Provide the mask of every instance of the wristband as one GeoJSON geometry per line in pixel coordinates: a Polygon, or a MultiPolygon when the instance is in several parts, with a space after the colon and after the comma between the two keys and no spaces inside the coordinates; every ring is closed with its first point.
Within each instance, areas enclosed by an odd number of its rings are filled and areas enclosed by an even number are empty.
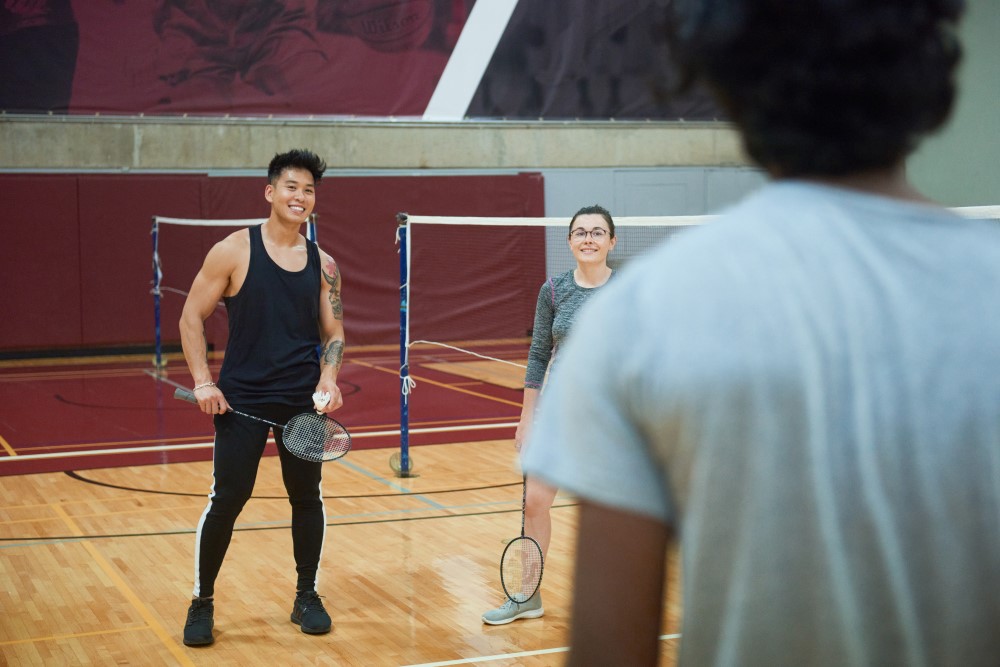
{"type": "Polygon", "coordinates": [[[196,391],[199,389],[207,387],[213,387],[217,385],[214,382],[210,381],[200,384],[199,384],[193,387],[192,392],[196,391]]]}

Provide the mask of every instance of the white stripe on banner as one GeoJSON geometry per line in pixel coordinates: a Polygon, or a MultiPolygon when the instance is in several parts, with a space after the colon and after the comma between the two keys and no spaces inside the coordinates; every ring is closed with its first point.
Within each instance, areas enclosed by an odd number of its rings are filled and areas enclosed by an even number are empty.
{"type": "Polygon", "coordinates": [[[475,3],[424,113],[423,120],[432,121],[454,121],[463,119],[503,33],[517,4],[517,0],[482,0],[475,3]]]}

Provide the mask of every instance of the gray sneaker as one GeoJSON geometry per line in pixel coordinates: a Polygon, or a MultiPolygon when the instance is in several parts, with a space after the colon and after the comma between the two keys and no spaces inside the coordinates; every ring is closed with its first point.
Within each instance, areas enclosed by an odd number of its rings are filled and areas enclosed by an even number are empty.
{"type": "Polygon", "coordinates": [[[507,599],[505,603],[498,608],[485,612],[482,617],[484,623],[492,625],[503,625],[522,618],[538,618],[544,615],[540,591],[527,601],[519,604],[507,599]]]}

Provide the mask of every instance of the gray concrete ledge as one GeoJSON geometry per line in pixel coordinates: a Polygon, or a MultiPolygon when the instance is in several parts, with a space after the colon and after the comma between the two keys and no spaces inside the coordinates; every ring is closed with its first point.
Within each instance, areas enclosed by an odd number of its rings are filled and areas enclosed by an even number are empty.
{"type": "Polygon", "coordinates": [[[336,119],[222,118],[4,115],[0,115],[0,170],[165,170],[262,168],[275,153],[299,146],[317,151],[336,169],[510,169],[691,166],[728,167],[748,165],[733,127],[723,122],[594,122],[516,121],[435,123],[410,120],[360,121],[336,119]]]}

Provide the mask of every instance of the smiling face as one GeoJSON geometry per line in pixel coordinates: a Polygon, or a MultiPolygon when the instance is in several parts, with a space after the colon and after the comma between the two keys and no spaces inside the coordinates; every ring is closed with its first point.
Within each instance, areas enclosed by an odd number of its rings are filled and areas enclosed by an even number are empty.
{"type": "Polygon", "coordinates": [[[598,264],[605,264],[609,253],[616,243],[616,238],[611,236],[610,226],[603,216],[599,214],[583,214],[576,217],[570,230],[568,244],[579,266],[598,264]]]}
{"type": "Polygon", "coordinates": [[[300,168],[290,167],[282,172],[273,183],[269,183],[265,189],[265,199],[272,204],[272,212],[280,221],[292,224],[300,224],[306,221],[312,212],[315,205],[315,184],[314,179],[310,171],[300,168]]]}

